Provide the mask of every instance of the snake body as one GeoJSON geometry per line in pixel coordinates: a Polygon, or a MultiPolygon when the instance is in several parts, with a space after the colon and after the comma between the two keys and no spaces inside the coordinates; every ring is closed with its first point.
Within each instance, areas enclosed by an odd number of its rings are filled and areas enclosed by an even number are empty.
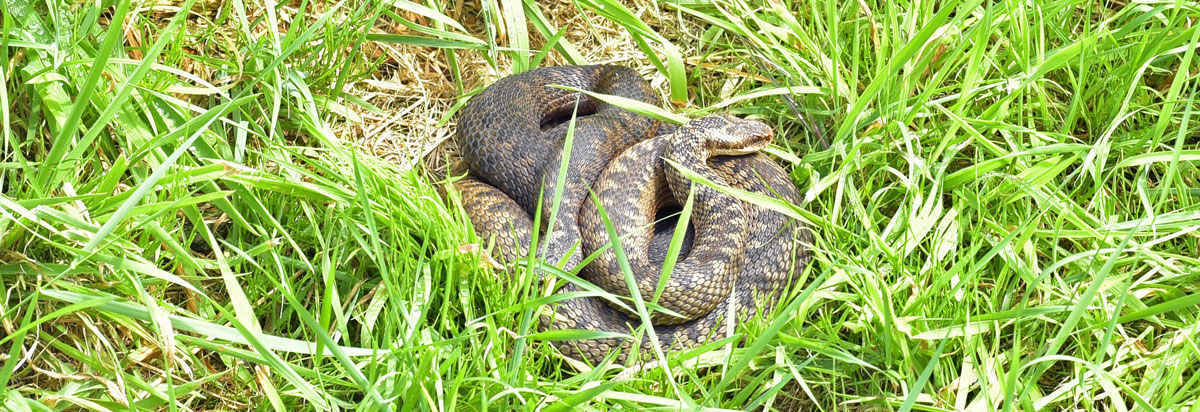
{"type": "MultiPolygon", "coordinates": [[[[648,303],[656,292],[674,225],[654,224],[661,209],[683,205],[692,197],[692,216],[681,251],[657,303],[673,313],[655,312],[651,317],[660,346],[666,350],[692,348],[712,339],[720,322],[732,314],[741,319],[759,312],[768,313],[793,275],[809,263],[807,228],[781,214],[750,205],[707,186],[694,183],[662,159],[668,159],[715,183],[799,203],[800,196],[783,168],[758,152],[772,138],[771,129],[762,123],[721,115],[701,117],[675,129],[580,93],[549,86],[558,84],[658,104],[652,89],[636,72],[620,66],[567,66],[536,69],[501,79],[470,100],[461,113],[456,139],[471,174],[455,183],[468,217],[482,238],[494,238],[499,256],[510,261],[525,256],[534,230],[530,215],[552,216],[555,199],[554,187],[560,179],[564,184],[553,228],[539,255],[548,262],[564,261],[567,269],[577,266],[585,255],[602,252],[581,270],[585,279],[617,296],[631,294],[599,212],[588,196],[591,188],[620,236],[641,297],[648,303]],[[561,168],[568,123],[561,120],[576,115],[573,143],[567,168],[561,168]]],[[[567,298],[553,305],[553,315],[542,319],[542,329],[579,329],[627,334],[641,322],[626,309],[600,298],[584,296],[567,298]]],[[[643,355],[653,350],[651,339],[601,338],[555,342],[561,351],[597,362],[616,349],[618,360],[624,362],[635,344],[643,355]]],[[[581,292],[582,287],[569,282],[559,292],[581,292]]]]}

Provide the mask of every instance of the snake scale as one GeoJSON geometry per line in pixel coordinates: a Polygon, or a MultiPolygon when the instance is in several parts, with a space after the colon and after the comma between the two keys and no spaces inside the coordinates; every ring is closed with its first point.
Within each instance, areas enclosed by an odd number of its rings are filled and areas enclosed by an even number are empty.
{"type": "MultiPolygon", "coordinates": [[[[778,213],[745,203],[703,184],[695,184],[661,159],[670,159],[712,182],[797,203],[801,199],[791,179],[779,165],[757,151],[769,144],[773,131],[763,123],[722,115],[703,116],[677,127],[629,112],[585,94],[549,86],[558,84],[658,105],[656,93],[634,70],[616,65],[543,67],[502,78],[471,99],[460,114],[456,139],[470,174],[454,183],[467,215],[481,239],[494,239],[499,256],[509,262],[526,255],[534,230],[531,215],[552,216],[557,181],[564,181],[557,216],[538,256],[551,263],[563,261],[569,271],[595,250],[603,251],[582,269],[583,278],[615,295],[627,297],[631,294],[589,190],[595,193],[622,240],[640,295],[649,303],[658,283],[675,224],[659,219],[664,211],[678,210],[690,195],[693,199],[692,214],[682,248],[657,304],[674,312],[654,312],[654,331],[663,350],[689,349],[714,338],[723,319],[736,312],[738,319],[771,311],[781,292],[810,261],[811,234],[805,226],[778,213]],[[576,117],[568,166],[562,169],[564,142],[572,115],[576,117]]],[[[571,297],[553,304],[553,314],[541,319],[542,330],[577,329],[627,334],[641,323],[632,313],[596,296],[571,297]]],[[[563,353],[598,363],[615,349],[620,363],[628,359],[633,338],[599,338],[554,342],[563,353]]],[[[651,340],[644,338],[637,343],[642,354],[652,353],[651,340]]],[[[559,292],[583,291],[579,286],[568,282],[559,292]]]]}

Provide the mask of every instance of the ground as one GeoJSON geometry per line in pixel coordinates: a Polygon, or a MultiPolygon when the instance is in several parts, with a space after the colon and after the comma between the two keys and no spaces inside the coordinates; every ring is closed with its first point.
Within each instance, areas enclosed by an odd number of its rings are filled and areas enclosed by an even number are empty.
{"type": "Polygon", "coordinates": [[[15,0],[0,3],[4,24],[0,39],[0,121],[0,380],[4,410],[578,410],[1191,410],[1199,396],[1200,210],[1200,128],[1195,120],[1200,9],[1195,2],[983,1],[570,1],[289,1],[38,2],[15,0]],[[442,198],[440,176],[458,174],[453,144],[455,115],[467,98],[500,77],[536,66],[611,62],[633,67],[661,91],[663,111],[690,118],[717,112],[761,119],[777,131],[772,153],[807,196],[802,204],[773,206],[813,226],[815,263],[769,318],[741,325],[728,340],[646,365],[580,368],[561,357],[533,327],[548,292],[531,275],[494,271],[453,196],[442,198]]]}

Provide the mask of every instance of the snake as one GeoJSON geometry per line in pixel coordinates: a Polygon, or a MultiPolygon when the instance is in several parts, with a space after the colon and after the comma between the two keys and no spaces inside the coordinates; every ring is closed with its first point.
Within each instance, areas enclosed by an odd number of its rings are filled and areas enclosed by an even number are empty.
{"type": "Polygon", "coordinates": [[[806,225],[784,214],[748,203],[712,186],[694,182],[684,171],[718,185],[799,204],[802,198],[786,170],[761,152],[773,139],[772,129],[763,123],[722,114],[699,117],[678,126],[628,111],[594,96],[601,93],[657,106],[658,97],[651,85],[634,70],[620,65],[547,66],[504,77],[470,98],[459,114],[455,139],[469,173],[453,182],[464,212],[480,239],[488,239],[500,259],[512,263],[528,256],[535,234],[544,235],[534,256],[568,270],[579,267],[580,277],[593,286],[568,281],[557,291],[567,298],[550,303],[551,310],[538,321],[541,330],[583,330],[601,332],[583,340],[550,340],[563,354],[597,364],[614,355],[617,362],[646,357],[657,349],[672,351],[691,349],[718,338],[725,321],[739,321],[770,313],[780,297],[811,261],[811,231],[806,225]],[[669,276],[662,276],[680,211],[688,204],[692,210],[669,276]],[[642,321],[628,301],[633,293],[662,307],[648,316],[654,336],[635,332],[642,321]],[[604,298],[598,290],[623,299],[604,298]],[[626,259],[618,258],[618,244],[626,259]],[[610,230],[619,236],[615,245],[610,230]]]}

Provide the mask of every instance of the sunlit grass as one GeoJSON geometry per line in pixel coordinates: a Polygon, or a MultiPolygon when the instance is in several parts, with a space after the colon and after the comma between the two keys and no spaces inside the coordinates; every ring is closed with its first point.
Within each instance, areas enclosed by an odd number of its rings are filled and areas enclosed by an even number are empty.
{"type": "Polygon", "coordinates": [[[1199,293],[1200,275],[1200,144],[1196,102],[1200,7],[1191,2],[916,2],[668,1],[627,4],[604,0],[575,1],[589,25],[568,28],[534,1],[486,0],[480,6],[423,2],[177,2],[166,5],[2,2],[0,118],[0,351],[0,410],[161,409],[350,410],[671,409],[691,405],[718,410],[1188,410],[1200,396],[1199,293]],[[386,113],[346,90],[390,63],[367,50],[372,44],[400,45],[434,57],[446,70],[443,80],[465,95],[483,86],[470,57],[505,75],[555,61],[588,63],[578,32],[625,31],[669,99],[659,117],[679,120],[717,111],[761,119],[777,129],[774,153],[807,196],[802,205],[755,200],[814,226],[816,262],[771,317],[740,326],[735,337],[640,368],[576,371],[532,332],[546,293],[532,275],[491,270],[453,195],[446,202],[422,167],[407,171],[356,148],[357,113],[386,113]]]}

